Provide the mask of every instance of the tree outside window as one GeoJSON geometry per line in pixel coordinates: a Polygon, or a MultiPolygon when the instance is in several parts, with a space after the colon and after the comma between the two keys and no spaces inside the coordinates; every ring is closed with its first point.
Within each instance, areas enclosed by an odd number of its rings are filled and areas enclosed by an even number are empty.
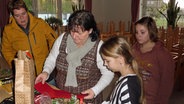
{"type": "Polygon", "coordinates": [[[55,17],[61,19],[62,19],[63,23],[63,25],[66,25],[67,21],[68,18],[73,11],[72,10],[72,0],[28,0],[24,0],[29,10],[34,12],[35,13],[34,9],[33,8],[33,7],[36,8],[37,10],[36,12],[38,13],[34,15],[39,16],[37,17],[41,18],[45,20],[47,18],[51,17],[55,17]],[[33,1],[36,2],[37,7],[35,7],[34,6],[36,5],[32,5],[33,3],[33,1]],[[61,13],[61,17],[60,15],[61,13]]]}
{"type": "MultiPolygon", "coordinates": [[[[168,2],[168,0],[142,0],[142,5],[141,3],[142,11],[142,16],[150,16],[154,18],[156,22],[158,27],[164,26],[166,29],[167,25],[167,22],[165,18],[158,12],[157,8],[159,8],[159,10],[162,10],[166,15],[166,9],[167,11],[166,5],[168,2]]],[[[181,12],[180,10],[179,15],[181,15],[181,17],[178,22],[177,25],[180,27],[184,27],[184,0],[182,4],[182,0],[179,1],[181,2],[178,2],[178,3],[181,8],[181,12]],[[183,7],[182,5],[183,3],[183,7]]],[[[176,1],[177,3],[177,0],[176,1]]]]}

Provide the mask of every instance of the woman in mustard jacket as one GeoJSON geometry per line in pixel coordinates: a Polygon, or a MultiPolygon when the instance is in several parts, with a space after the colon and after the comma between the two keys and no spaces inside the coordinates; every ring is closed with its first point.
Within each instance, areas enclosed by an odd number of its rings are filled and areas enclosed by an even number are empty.
{"type": "Polygon", "coordinates": [[[5,26],[3,33],[2,42],[2,52],[9,65],[12,66],[13,61],[19,49],[24,51],[28,49],[31,54],[34,60],[36,70],[35,72],[37,76],[42,70],[43,64],[51,48],[53,43],[57,37],[57,35],[47,23],[43,20],[39,18],[35,17],[30,13],[29,13],[27,8],[25,4],[22,0],[17,0],[15,1],[10,3],[9,8],[12,15],[12,17],[10,17],[10,22],[9,24],[5,26]]]}

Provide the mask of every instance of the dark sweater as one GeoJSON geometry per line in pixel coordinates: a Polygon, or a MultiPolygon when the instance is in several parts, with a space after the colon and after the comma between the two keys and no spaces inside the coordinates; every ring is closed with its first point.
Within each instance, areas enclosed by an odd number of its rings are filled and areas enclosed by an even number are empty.
{"type": "Polygon", "coordinates": [[[122,77],[120,77],[112,94],[111,93],[110,103],[108,104],[130,104],[128,103],[135,104],[139,104],[139,100],[141,95],[141,87],[138,77],[136,75],[132,74],[133,75],[129,75],[122,77]]]}

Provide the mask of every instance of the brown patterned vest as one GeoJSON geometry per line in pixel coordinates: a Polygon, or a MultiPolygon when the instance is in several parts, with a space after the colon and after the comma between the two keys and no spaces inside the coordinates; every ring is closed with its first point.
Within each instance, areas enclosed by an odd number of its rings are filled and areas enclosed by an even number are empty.
{"type": "MultiPolygon", "coordinates": [[[[61,89],[69,92],[73,94],[78,94],[85,90],[86,90],[94,86],[99,80],[101,76],[100,70],[98,69],[96,60],[97,50],[98,45],[99,41],[97,41],[91,50],[81,59],[82,65],[77,67],[76,70],[76,75],[77,79],[78,87],[64,86],[66,79],[67,72],[68,68],[68,64],[66,60],[67,53],[66,52],[66,47],[68,34],[65,34],[63,37],[59,50],[59,54],[56,61],[56,67],[57,71],[56,80],[57,87],[61,89]]],[[[94,104],[98,104],[102,102],[102,94],[100,94],[94,99],[89,101],[89,102],[94,104]]]]}

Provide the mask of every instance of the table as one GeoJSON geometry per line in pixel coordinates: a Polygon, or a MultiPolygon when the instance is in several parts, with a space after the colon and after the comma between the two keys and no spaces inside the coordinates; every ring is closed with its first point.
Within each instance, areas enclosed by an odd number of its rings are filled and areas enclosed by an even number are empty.
{"type": "Polygon", "coordinates": [[[0,88],[0,101],[1,103],[4,99],[12,96],[12,83],[8,83],[10,84],[1,85],[0,88]]]}

